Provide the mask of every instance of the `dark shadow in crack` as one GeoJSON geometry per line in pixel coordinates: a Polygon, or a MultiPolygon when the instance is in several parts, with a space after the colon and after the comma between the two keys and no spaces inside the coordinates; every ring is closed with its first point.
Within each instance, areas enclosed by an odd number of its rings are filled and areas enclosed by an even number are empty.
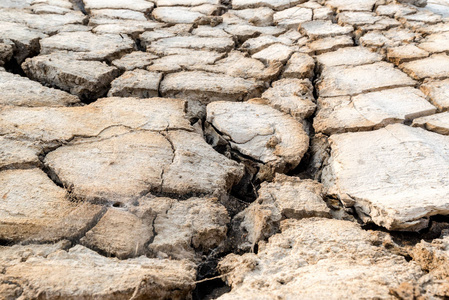
{"type": "Polygon", "coordinates": [[[222,279],[217,278],[212,280],[196,284],[196,288],[193,292],[193,300],[210,300],[215,299],[226,293],[230,292],[231,288],[225,284],[222,280],[222,279]]]}
{"type": "Polygon", "coordinates": [[[218,263],[220,258],[225,256],[229,252],[223,252],[213,256],[213,252],[202,262],[198,266],[197,277],[197,281],[201,281],[196,284],[196,287],[192,294],[194,300],[204,300],[215,299],[231,290],[231,288],[220,278],[219,273],[217,269],[218,263]]]}
{"type": "Polygon", "coordinates": [[[5,70],[8,72],[15,74],[17,74],[23,77],[27,77],[20,65],[16,60],[17,59],[12,58],[12,59],[6,62],[4,66],[5,70]]]}
{"type": "Polygon", "coordinates": [[[393,239],[394,242],[400,246],[413,246],[420,242],[423,240],[430,242],[434,239],[440,238],[442,234],[449,231],[449,216],[439,215],[430,217],[429,226],[425,228],[418,232],[396,231],[390,231],[380,226],[376,225],[372,223],[363,225],[362,228],[366,230],[371,230],[389,233],[393,239]]]}

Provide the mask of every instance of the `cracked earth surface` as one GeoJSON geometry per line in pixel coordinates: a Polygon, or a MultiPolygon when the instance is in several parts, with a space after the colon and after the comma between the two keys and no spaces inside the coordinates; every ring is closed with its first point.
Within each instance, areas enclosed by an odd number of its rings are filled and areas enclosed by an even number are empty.
{"type": "Polygon", "coordinates": [[[437,0],[0,0],[0,299],[449,299],[449,1],[437,0]]]}

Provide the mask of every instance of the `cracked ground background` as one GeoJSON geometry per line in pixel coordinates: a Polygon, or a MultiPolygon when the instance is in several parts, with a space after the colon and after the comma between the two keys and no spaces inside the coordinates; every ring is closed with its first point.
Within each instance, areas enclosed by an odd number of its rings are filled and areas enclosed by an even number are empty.
{"type": "Polygon", "coordinates": [[[449,297],[449,2],[439,0],[193,0],[0,0],[0,299],[445,299],[449,297]]]}

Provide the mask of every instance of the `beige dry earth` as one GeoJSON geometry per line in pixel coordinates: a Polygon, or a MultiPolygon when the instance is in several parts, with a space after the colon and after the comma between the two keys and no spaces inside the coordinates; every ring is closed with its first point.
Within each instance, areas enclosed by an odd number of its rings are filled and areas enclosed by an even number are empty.
{"type": "Polygon", "coordinates": [[[449,1],[443,0],[13,0],[0,0],[0,299],[442,299],[449,299],[449,1]]]}

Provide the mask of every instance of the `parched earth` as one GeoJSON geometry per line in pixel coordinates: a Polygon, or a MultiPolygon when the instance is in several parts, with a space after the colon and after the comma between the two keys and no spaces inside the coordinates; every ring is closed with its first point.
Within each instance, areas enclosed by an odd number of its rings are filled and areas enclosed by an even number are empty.
{"type": "Polygon", "coordinates": [[[449,2],[439,0],[229,0],[0,0],[0,299],[449,299],[449,2]]]}

